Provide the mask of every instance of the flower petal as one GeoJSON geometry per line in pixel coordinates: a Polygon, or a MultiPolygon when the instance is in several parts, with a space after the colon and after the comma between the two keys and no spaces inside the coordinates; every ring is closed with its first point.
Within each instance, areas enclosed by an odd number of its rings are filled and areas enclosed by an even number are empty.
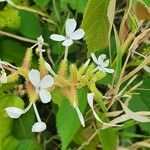
{"type": "Polygon", "coordinates": [[[53,34],[50,36],[50,40],[51,39],[55,41],[64,41],[66,38],[64,36],[57,34],[53,34]]]}
{"type": "Polygon", "coordinates": [[[54,80],[52,76],[48,75],[47,75],[41,80],[40,85],[41,88],[46,88],[50,87],[54,84],[54,80]]]}
{"type": "Polygon", "coordinates": [[[87,96],[88,103],[93,110],[93,102],[94,94],[92,93],[88,93],[87,96]]]}
{"type": "Polygon", "coordinates": [[[100,67],[102,66],[97,66],[94,70],[94,72],[99,71],[97,70],[105,72],[104,68],[100,67]]]}
{"type": "Polygon", "coordinates": [[[36,87],[38,87],[40,83],[40,72],[38,70],[34,69],[32,69],[28,74],[28,76],[32,84],[36,87]]]}
{"type": "Polygon", "coordinates": [[[77,105],[75,108],[75,109],[78,115],[80,121],[83,127],[85,127],[85,122],[83,116],[78,107],[77,105]]]}
{"type": "Polygon", "coordinates": [[[98,65],[98,60],[93,52],[92,54],[91,52],[91,56],[94,62],[98,65]]]}
{"type": "Polygon", "coordinates": [[[62,44],[63,46],[68,47],[72,44],[73,44],[73,41],[70,39],[66,39],[62,44]]]}
{"type": "Polygon", "coordinates": [[[3,83],[7,83],[8,80],[6,72],[2,72],[2,74],[0,78],[0,82],[3,83]]]}
{"type": "Polygon", "coordinates": [[[85,33],[83,29],[79,29],[69,35],[69,37],[73,40],[78,40],[82,38],[83,38],[83,37],[85,33]]]}
{"type": "Polygon", "coordinates": [[[41,34],[37,39],[37,44],[39,45],[43,45],[44,44],[44,40],[41,34]]]}
{"type": "Polygon", "coordinates": [[[32,132],[41,132],[45,130],[46,128],[46,124],[43,122],[36,122],[32,127],[32,132]]]}
{"type": "Polygon", "coordinates": [[[101,62],[101,66],[103,67],[107,67],[109,64],[109,59],[105,60],[107,61],[101,62]]]}
{"type": "Polygon", "coordinates": [[[105,54],[101,54],[98,58],[99,63],[100,62],[104,62],[105,58],[106,60],[106,55],[105,54]]]}
{"type": "Polygon", "coordinates": [[[104,68],[103,67],[104,72],[109,73],[114,73],[114,69],[104,68]]]}
{"type": "Polygon", "coordinates": [[[25,111],[21,109],[16,107],[8,107],[5,109],[10,118],[14,118],[15,119],[20,117],[24,112],[25,111]]]}
{"type": "Polygon", "coordinates": [[[39,94],[40,98],[43,103],[47,103],[50,102],[51,98],[51,96],[50,92],[44,89],[40,89],[42,90],[39,90],[39,94]]]}
{"type": "Polygon", "coordinates": [[[73,17],[73,19],[67,19],[66,23],[65,27],[66,25],[66,34],[67,36],[72,33],[73,33],[77,25],[76,21],[73,17]]]}

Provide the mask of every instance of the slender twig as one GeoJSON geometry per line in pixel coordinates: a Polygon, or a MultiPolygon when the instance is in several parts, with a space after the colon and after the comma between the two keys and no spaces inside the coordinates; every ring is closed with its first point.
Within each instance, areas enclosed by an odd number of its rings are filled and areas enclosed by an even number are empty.
{"type": "MultiPolygon", "coordinates": [[[[22,41],[30,43],[38,43],[36,42],[38,41],[27,38],[16,35],[5,31],[0,30],[0,35],[8,36],[9,37],[22,41]]],[[[48,46],[48,44],[46,43],[43,44],[44,46],[48,46]]]]}
{"type": "Polygon", "coordinates": [[[146,57],[144,61],[136,68],[128,74],[122,78],[121,83],[121,84],[127,80],[139,71],[146,65],[150,62],[150,55],[147,57],[146,57]]]}
{"type": "Polygon", "coordinates": [[[97,129],[94,133],[93,135],[92,133],[92,135],[87,141],[83,142],[83,144],[76,150],[83,150],[84,147],[90,143],[93,139],[99,132],[101,128],[101,127],[97,129]]]}

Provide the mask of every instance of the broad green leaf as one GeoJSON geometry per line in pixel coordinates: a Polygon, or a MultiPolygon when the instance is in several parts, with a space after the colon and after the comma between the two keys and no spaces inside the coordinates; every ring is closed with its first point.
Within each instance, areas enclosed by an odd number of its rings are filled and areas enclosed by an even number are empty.
{"type": "MultiPolygon", "coordinates": [[[[150,80],[147,76],[147,79],[146,76],[143,80],[143,85],[140,87],[144,89],[142,90],[140,90],[138,91],[139,95],[137,95],[133,96],[131,100],[130,99],[129,107],[131,110],[136,112],[137,111],[150,111],[150,105],[149,100],[150,94],[149,90],[150,92],[150,80]],[[148,90],[143,90],[146,89],[148,90]]],[[[140,126],[142,130],[147,132],[150,133],[150,123],[139,123],[140,126]]]]}
{"type": "Polygon", "coordinates": [[[102,144],[103,150],[116,150],[117,142],[117,133],[115,129],[111,128],[108,128],[104,130],[101,130],[99,134],[100,140],[102,144]]]}
{"type": "Polygon", "coordinates": [[[34,138],[34,134],[35,133],[31,132],[32,125],[36,122],[35,118],[35,114],[33,108],[31,108],[26,114],[21,116],[21,117],[18,118],[20,119],[15,120],[13,127],[13,131],[12,131],[14,136],[18,139],[21,140],[29,138],[28,139],[34,138]],[[18,130],[21,131],[23,132],[18,132],[18,130]]]}
{"type": "Polygon", "coordinates": [[[20,27],[19,29],[21,34],[29,38],[31,38],[35,39],[42,34],[42,30],[40,24],[39,17],[36,15],[32,13],[24,11],[20,11],[21,21],[20,27]]]}
{"type": "Polygon", "coordinates": [[[0,149],[3,150],[11,149],[12,150],[16,150],[16,146],[18,145],[18,140],[13,137],[12,134],[13,122],[14,120],[10,118],[9,117],[4,110],[6,107],[15,106],[21,108],[23,108],[24,102],[19,97],[12,95],[8,95],[10,96],[6,96],[0,97],[0,149]]]}
{"type": "Polygon", "coordinates": [[[51,0],[34,0],[37,5],[41,7],[45,7],[50,1],[51,0]]]}
{"type": "Polygon", "coordinates": [[[7,27],[11,29],[15,29],[19,28],[20,24],[20,18],[18,10],[15,9],[15,8],[8,6],[7,6],[2,10],[0,12],[0,28],[2,28],[7,27]]]}
{"type": "Polygon", "coordinates": [[[21,65],[21,63],[22,63],[25,52],[25,49],[27,49],[18,42],[18,41],[7,39],[3,39],[1,40],[0,41],[0,55],[1,59],[7,61],[11,63],[15,63],[17,65],[21,65]]]}
{"type": "Polygon", "coordinates": [[[18,148],[17,146],[16,150],[41,150],[40,144],[39,144],[33,140],[31,139],[27,139],[25,140],[21,140],[19,143],[18,148]]]}
{"type": "MultiPolygon", "coordinates": [[[[79,119],[76,112],[72,106],[68,101],[68,100],[62,97],[59,98],[63,100],[62,105],[61,105],[57,114],[57,121],[56,119],[57,125],[57,130],[59,135],[61,139],[62,145],[62,150],[66,150],[67,147],[70,143],[79,129],[81,125],[79,121],[79,119]]],[[[87,100],[87,89],[85,88],[81,88],[83,89],[79,89],[78,95],[79,103],[79,107],[82,113],[84,112],[86,106],[87,100]]]]}
{"type": "MultiPolygon", "coordinates": [[[[110,7],[111,8],[109,4],[113,1],[107,0],[101,0],[103,1],[97,0],[89,0],[85,10],[83,18],[82,27],[85,31],[85,37],[87,45],[88,45],[89,53],[102,50],[103,49],[108,46],[109,41],[110,29],[112,25],[110,23],[114,22],[110,19],[111,14],[108,14],[108,7],[111,11],[110,7]]],[[[115,12],[113,10],[112,14],[115,12]]]]}
{"type": "Polygon", "coordinates": [[[69,0],[60,0],[61,9],[64,11],[68,10],[67,9],[67,1],[69,0]]]}
{"type": "Polygon", "coordinates": [[[87,3],[87,0],[67,0],[68,4],[79,13],[83,13],[87,3]]]}

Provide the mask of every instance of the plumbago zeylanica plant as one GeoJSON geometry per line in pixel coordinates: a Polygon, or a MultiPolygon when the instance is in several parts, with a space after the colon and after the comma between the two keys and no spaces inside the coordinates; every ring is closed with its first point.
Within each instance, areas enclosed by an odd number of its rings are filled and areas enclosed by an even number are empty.
{"type": "MultiPolygon", "coordinates": [[[[5,5],[4,12],[0,13],[0,27],[16,28],[20,24],[12,21],[9,17],[5,20],[5,13],[11,14],[23,22],[22,27],[19,32],[25,36],[30,37],[32,31],[39,25],[32,12],[39,15],[42,23],[46,21],[59,29],[64,28],[65,34],[56,34],[51,33],[48,40],[52,43],[52,49],[48,44],[44,42],[44,35],[39,34],[39,30],[37,30],[38,34],[37,40],[32,42],[36,44],[25,50],[25,55],[20,66],[5,60],[2,54],[0,62],[0,133],[0,150],[23,150],[29,148],[31,150],[46,150],[60,149],[65,150],[69,149],[86,150],[94,150],[98,149],[109,150],[126,150],[131,149],[135,150],[142,147],[145,150],[150,147],[149,134],[149,127],[150,117],[149,96],[145,91],[149,91],[149,86],[150,82],[149,77],[150,70],[149,66],[150,62],[149,42],[150,34],[150,10],[147,6],[146,0],[144,2],[131,0],[123,1],[121,5],[115,0],[107,0],[103,1],[97,0],[90,0],[87,2],[75,2],[72,0],[67,1],[61,0],[58,4],[62,5],[60,12],[55,0],[52,1],[53,7],[49,8],[44,7],[51,1],[43,1],[35,0],[36,5],[32,7],[28,7],[29,3],[22,4],[22,1],[17,2],[10,0],[0,0],[5,5]],[[58,61],[53,62],[51,57],[49,56],[48,51],[63,48],[63,56],[55,55],[58,57],[58,61]],[[88,58],[84,61],[81,61],[71,54],[74,45],[81,45],[76,47],[78,55],[84,55],[88,58]],[[73,16],[77,16],[84,12],[82,6],[86,6],[83,17],[81,28],[77,28],[78,24],[73,16]],[[80,47],[83,43],[80,41],[83,37],[86,40],[88,52],[82,53],[80,47]],[[27,20],[22,21],[27,15],[33,25],[32,30],[28,29],[29,24],[25,25],[27,20]],[[61,17],[61,12],[70,14],[64,17],[66,20],[62,24],[61,17]],[[56,13],[49,17],[47,13],[49,10],[56,13]],[[54,15],[58,20],[58,24],[53,19],[54,15]],[[130,138],[142,138],[137,140],[131,140],[130,138]],[[73,14],[74,8],[78,13],[74,15],[73,14]],[[68,4],[73,10],[69,11],[68,4]],[[19,12],[21,17],[17,17],[19,12]],[[57,46],[58,42],[62,45],[57,46]],[[40,6],[41,10],[36,7],[40,6]],[[30,12],[28,15],[25,11],[30,12]],[[27,30],[31,32],[23,32],[27,30]],[[70,55],[72,59],[70,62],[70,55]]],[[[0,34],[4,35],[27,42],[31,40],[5,32],[0,30],[0,34]]],[[[42,30],[48,31],[45,26],[42,30]]],[[[59,30],[59,33],[63,33],[63,31],[59,30]]],[[[9,40],[5,43],[9,45],[9,40]]]]}

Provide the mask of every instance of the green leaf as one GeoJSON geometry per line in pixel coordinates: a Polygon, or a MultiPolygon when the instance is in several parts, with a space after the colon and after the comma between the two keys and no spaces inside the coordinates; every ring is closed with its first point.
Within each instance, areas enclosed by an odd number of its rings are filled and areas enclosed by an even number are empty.
{"type": "MultiPolygon", "coordinates": [[[[79,119],[76,112],[73,107],[68,101],[68,100],[62,97],[61,97],[63,100],[62,104],[57,114],[57,121],[56,119],[57,125],[57,130],[59,135],[61,139],[62,145],[62,150],[66,150],[67,147],[70,143],[79,129],[81,125],[79,121],[79,119]]],[[[81,112],[83,113],[85,109],[87,101],[87,89],[85,88],[81,88],[78,93],[79,105],[81,112]]]]}
{"type": "MultiPolygon", "coordinates": [[[[89,0],[87,5],[85,11],[83,18],[82,27],[85,31],[86,35],[85,35],[87,46],[88,44],[89,53],[102,50],[103,49],[108,46],[110,33],[110,29],[112,25],[110,23],[114,22],[110,18],[110,14],[107,13],[109,13],[108,8],[111,10],[110,8],[111,8],[109,4],[112,1],[108,0],[101,0],[103,1],[97,0],[89,0]]],[[[114,10],[113,12],[110,13],[114,13],[114,10]]]]}
{"type": "Polygon", "coordinates": [[[103,150],[116,150],[117,142],[117,131],[116,133],[115,129],[111,128],[108,128],[104,130],[101,130],[99,136],[100,136],[100,140],[102,144],[103,150]]]}
{"type": "Polygon", "coordinates": [[[16,146],[18,145],[18,140],[13,137],[12,134],[13,123],[13,119],[12,119],[8,116],[7,115],[5,111],[3,110],[7,107],[13,106],[21,108],[23,108],[24,104],[24,103],[21,98],[18,97],[13,95],[9,95],[9,96],[0,97],[0,104],[1,102],[0,109],[0,149],[3,150],[11,149],[12,150],[16,150],[16,146]]]}
{"type": "Polygon", "coordinates": [[[40,35],[42,34],[42,30],[40,24],[40,22],[38,16],[32,13],[24,11],[20,11],[21,20],[20,31],[21,34],[29,38],[31,38],[35,39],[40,35]]]}
{"type": "Polygon", "coordinates": [[[2,28],[7,27],[11,29],[15,29],[19,28],[20,24],[20,18],[18,10],[17,10],[14,8],[10,6],[6,6],[3,10],[0,11],[0,28],[2,28]]]}
{"type": "Polygon", "coordinates": [[[31,132],[31,128],[32,126],[35,122],[35,114],[33,108],[31,108],[26,114],[21,116],[21,117],[18,118],[20,119],[15,120],[13,127],[13,131],[12,131],[14,136],[18,139],[20,140],[25,139],[29,138],[28,139],[34,138],[34,134],[35,133],[31,132]],[[18,132],[18,130],[21,131],[23,132],[18,132]]]}
{"type": "Polygon", "coordinates": [[[43,8],[44,7],[51,1],[49,0],[34,0],[37,5],[43,8]]]}
{"type": "Polygon", "coordinates": [[[144,3],[149,7],[150,7],[150,1],[148,0],[143,0],[144,3]]]}
{"type": "Polygon", "coordinates": [[[120,43],[119,37],[115,27],[114,25],[114,31],[115,37],[116,47],[117,53],[115,67],[116,65],[115,70],[115,82],[117,83],[121,73],[122,67],[122,49],[120,43]]]}
{"type": "Polygon", "coordinates": [[[2,59],[3,60],[7,61],[11,63],[15,63],[17,65],[21,65],[21,63],[22,63],[26,48],[23,46],[18,42],[14,40],[5,39],[1,39],[0,42],[0,56],[2,59]]]}
{"type": "Polygon", "coordinates": [[[69,5],[79,13],[83,13],[87,3],[87,0],[67,0],[69,5]]]}
{"type": "Polygon", "coordinates": [[[20,141],[18,146],[16,150],[41,150],[41,148],[39,144],[33,140],[27,139],[26,140],[22,140],[20,141]]]}
{"type": "MultiPolygon", "coordinates": [[[[132,111],[136,112],[137,111],[150,111],[150,105],[149,100],[150,94],[149,90],[150,92],[150,79],[147,77],[146,76],[143,80],[143,84],[141,88],[145,89],[149,89],[147,90],[139,90],[138,92],[139,94],[132,97],[133,98],[129,101],[130,103],[129,102],[129,107],[132,111]]],[[[142,130],[147,132],[150,133],[150,123],[139,123],[140,126],[142,130]]]]}

